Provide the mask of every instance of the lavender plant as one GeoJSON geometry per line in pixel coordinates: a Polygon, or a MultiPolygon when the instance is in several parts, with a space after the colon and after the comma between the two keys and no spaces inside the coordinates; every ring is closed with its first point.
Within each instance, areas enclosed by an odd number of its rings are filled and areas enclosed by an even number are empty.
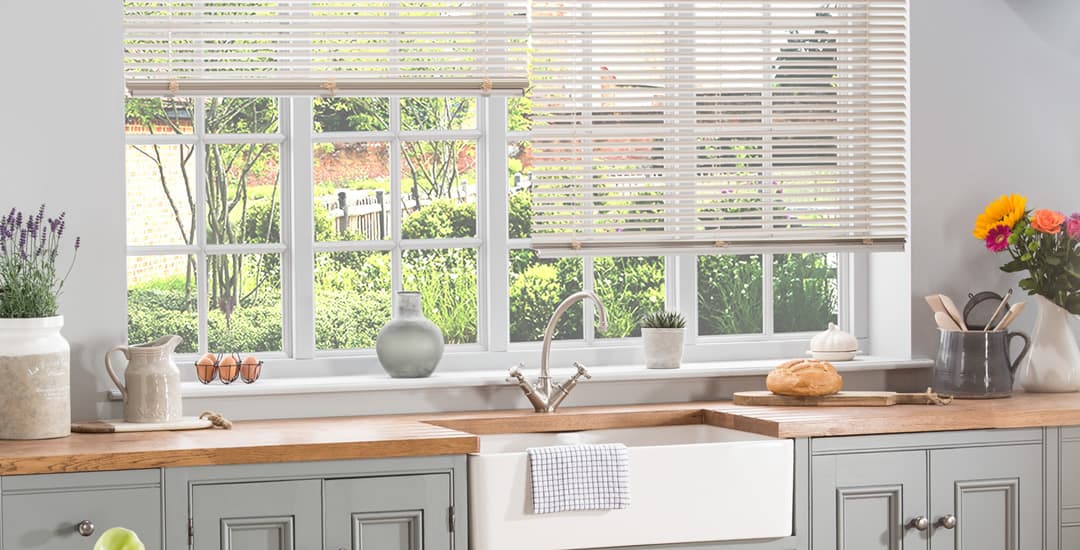
{"type": "Polygon", "coordinates": [[[36,214],[26,215],[14,208],[0,219],[0,318],[36,318],[56,316],[58,309],[58,300],[66,280],[71,271],[81,242],[80,237],[75,239],[71,263],[62,277],[58,277],[57,263],[65,230],[65,213],[61,213],[58,218],[46,218],[44,203],[36,214]]]}

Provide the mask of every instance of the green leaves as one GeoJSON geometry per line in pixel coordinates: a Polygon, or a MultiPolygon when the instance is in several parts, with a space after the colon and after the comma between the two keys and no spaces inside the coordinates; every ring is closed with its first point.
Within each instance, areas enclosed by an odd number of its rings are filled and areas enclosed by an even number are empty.
{"type": "Polygon", "coordinates": [[[1006,273],[1012,273],[1021,271],[1027,269],[1026,263],[1019,259],[1015,259],[1008,262],[999,268],[1006,273]]]}

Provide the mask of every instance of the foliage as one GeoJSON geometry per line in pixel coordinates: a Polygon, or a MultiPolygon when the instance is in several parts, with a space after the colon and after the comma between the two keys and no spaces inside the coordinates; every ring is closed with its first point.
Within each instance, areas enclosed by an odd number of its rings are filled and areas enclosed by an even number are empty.
{"type": "Polygon", "coordinates": [[[658,311],[647,314],[641,319],[641,328],[672,329],[678,329],[685,328],[686,324],[685,317],[680,313],[672,311],[658,311]]]}
{"type": "Polygon", "coordinates": [[[448,343],[468,343],[477,341],[477,319],[478,309],[477,266],[476,249],[446,249],[442,250],[417,250],[405,252],[404,261],[402,289],[421,292],[424,315],[442,329],[448,343]]]}
{"type": "Polygon", "coordinates": [[[788,254],[774,256],[773,294],[774,298],[774,331],[778,333],[814,331],[820,330],[830,322],[837,323],[837,271],[826,254],[788,254]]]}
{"type": "Polygon", "coordinates": [[[76,237],[71,265],[63,276],[58,276],[57,264],[66,223],[64,212],[57,218],[45,218],[46,207],[43,203],[37,213],[28,215],[14,208],[0,220],[0,318],[39,318],[55,316],[58,311],[58,299],[75,260],[80,244],[80,239],[76,237]]]}
{"type": "MultiPolygon", "coordinates": [[[[510,341],[515,342],[528,342],[541,340],[549,320],[559,303],[569,295],[581,290],[581,262],[575,259],[563,258],[555,261],[535,262],[533,251],[513,251],[515,256],[527,256],[519,259],[520,267],[512,270],[509,290],[510,298],[510,341]]],[[[556,326],[554,339],[581,339],[583,330],[581,308],[573,308],[565,313],[556,326]]]]}
{"type": "Polygon", "coordinates": [[[1027,271],[1027,276],[1018,281],[1018,286],[1030,295],[1039,294],[1073,314],[1080,315],[1080,240],[1072,238],[1063,229],[1053,233],[1037,229],[1030,218],[1026,217],[1019,220],[1008,237],[1008,251],[1013,259],[1000,267],[1004,271],[1010,273],[1027,271]]]}
{"type": "Polygon", "coordinates": [[[644,313],[663,309],[665,301],[664,268],[663,258],[651,257],[598,257],[593,260],[594,268],[595,292],[607,308],[608,328],[603,337],[616,338],[640,335],[639,321],[644,313]]]}
{"type": "MultiPolygon", "coordinates": [[[[738,334],[750,334],[763,332],[761,256],[751,256],[719,255],[721,256],[699,256],[697,275],[699,333],[705,335],[738,334]]],[[[824,321],[820,326],[826,326],[824,321]]]]}
{"type": "Polygon", "coordinates": [[[508,221],[509,237],[513,239],[520,239],[527,238],[531,235],[532,227],[532,204],[531,193],[527,192],[520,192],[509,196],[509,212],[508,221]]]}
{"type": "Polygon", "coordinates": [[[461,203],[447,199],[438,199],[405,218],[402,224],[402,236],[406,239],[467,238],[476,236],[476,211],[474,203],[461,203]]]}

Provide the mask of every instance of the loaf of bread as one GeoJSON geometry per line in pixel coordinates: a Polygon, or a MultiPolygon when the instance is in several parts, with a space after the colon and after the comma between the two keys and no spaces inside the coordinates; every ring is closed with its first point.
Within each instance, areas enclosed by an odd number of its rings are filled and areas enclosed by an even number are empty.
{"type": "Polygon", "coordinates": [[[796,359],[784,363],[774,369],[767,377],[766,384],[768,389],[777,395],[798,396],[822,396],[834,394],[842,389],[842,379],[834,367],[828,362],[810,359],[796,359]]]}

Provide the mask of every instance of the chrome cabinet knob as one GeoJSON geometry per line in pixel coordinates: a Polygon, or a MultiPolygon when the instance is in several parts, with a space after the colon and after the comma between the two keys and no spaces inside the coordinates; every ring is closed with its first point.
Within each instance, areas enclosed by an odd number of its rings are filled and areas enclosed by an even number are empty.
{"type": "Polygon", "coordinates": [[[952,529],[956,527],[957,523],[957,519],[953,514],[948,514],[938,519],[937,525],[946,529],[952,529]]]}
{"type": "Polygon", "coordinates": [[[95,525],[91,521],[87,520],[83,520],[76,525],[75,529],[78,534],[84,537],[88,537],[93,535],[95,530],[95,525]]]}
{"type": "Polygon", "coordinates": [[[915,517],[910,520],[906,526],[908,528],[913,528],[919,531],[926,531],[930,527],[930,523],[929,519],[925,516],[920,516],[915,517]]]}

